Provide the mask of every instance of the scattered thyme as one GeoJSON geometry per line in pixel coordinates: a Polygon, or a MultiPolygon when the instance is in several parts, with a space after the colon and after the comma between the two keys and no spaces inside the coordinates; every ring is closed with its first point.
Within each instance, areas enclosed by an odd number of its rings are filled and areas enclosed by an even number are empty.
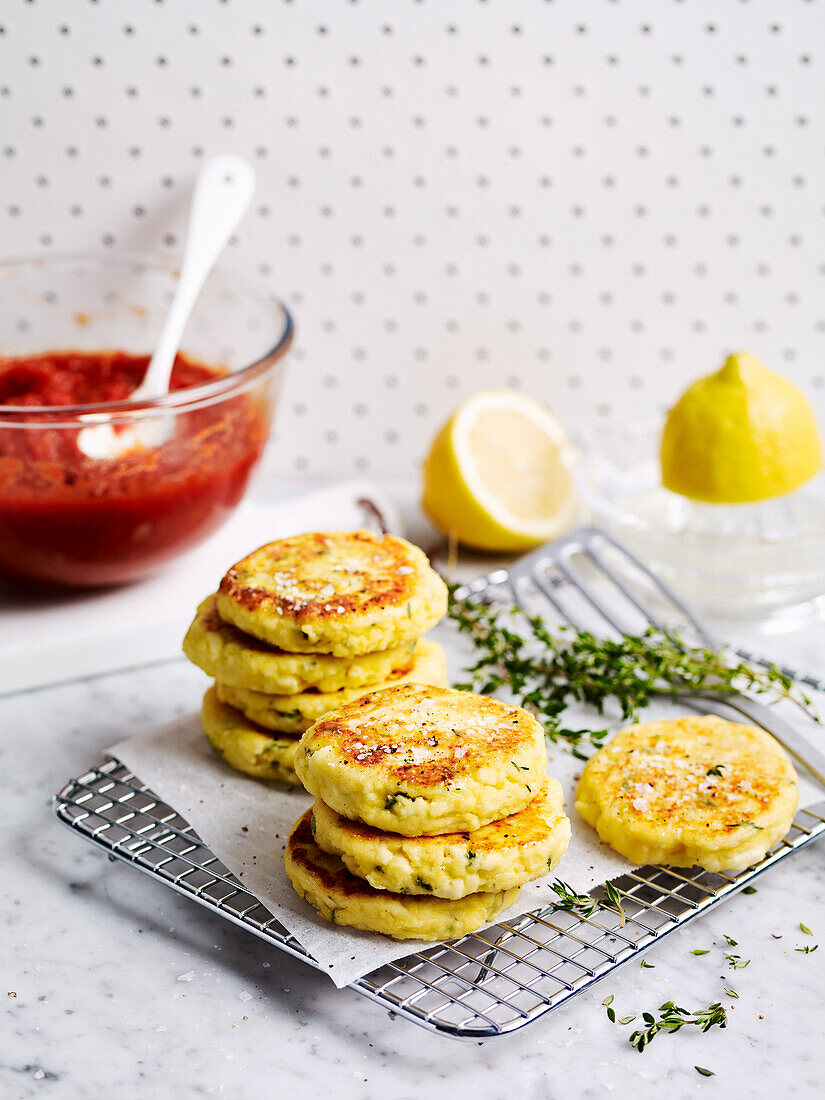
{"type": "Polygon", "coordinates": [[[655,968],[655,964],[652,964],[644,960],[642,960],[640,964],[641,969],[642,968],[655,968]]]}
{"type": "Polygon", "coordinates": [[[468,670],[468,682],[458,686],[488,694],[503,690],[542,721],[549,739],[568,744],[576,756],[586,758],[583,748],[599,748],[608,730],[567,729],[563,716],[570,702],[585,703],[602,713],[609,699],[618,702],[624,720],[635,720],[654,695],[696,691],[712,692],[721,695],[743,689],[766,697],[769,702],[787,698],[816,719],[810,699],[777,666],[756,667],[725,654],[689,644],[677,634],[651,628],[640,635],[625,634],[615,641],[564,625],[553,625],[515,609],[499,609],[473,599],[459,598],[451,588],[448,616],[472,644],[475,659],[468,670]]]}
{"type": "Polygon", "coordinates": [[[731,969],[742,969],[748,966],[751,960],[743,960],[738,954],[728,954],[724,956],[731,969]]]}
{"type": "Polygon", "coordinates": [[[709,953],[709,949],[695,949],[690,952],[694,955],[699,956],[707,955],[709,953]]]}
{"type": "Polygon", "coordinates": [[[808,935],[813,935],[813,934],[810,928],[803,923],[799,922],[799,927],[802,932],[808,935]]]}
{"type": "Polygon", "coordinates": [[[618,1023],[622,1025],[626,1025],[636,1020],[636,1015],[625,1016],[617,1019],[615,1011],[612,1006],[614,996],[610,994],[602,1003],[605,1008],[608,1019],[611,1023],[618,1023]]]}
{"type": "Polygon", "coordinates": [[[715,1072],[706,1068],[695,1065],[694,1068],[700,1075],[708,1077],[715,1076],[715,1072]]]}
{"type": "Polygon", "coordinates": [[[594,898],[590,895],[576,893],[570,885],[557,878],[550,885],[558,897],[558,901],[554,902],[555,908],[576,913],[585,918],[589,918],[599,909],[611,911],[617,913],[621,919],[620,927],[624,925],[626,916],[622,903],[622,894],[612,883],[608,882],[603,885],[604,898],[594,898]]]}
{"type": "Polygon", "coordinates": [[[752,895],[757,893],[757,888],[751,886],[747,886],[743,888],[742,893],[746,895],[752,895]]]}
{"type": "Polygon", "coordinates": [[[687,1025],[695,1025],[704,1033],[716,1026],[724,1029],[727,1025],[727,1013],[724,1007],[717,1001],[707,1008],[691,1013],[677,1005],[671,1000],[660,1006],[658,1020],[649,1012],[642,1013],[642,1018],[647,1025],[646,1029],[638,1030],[631,1034],[629,1041],[639,1052],[643,1051],[661,1030],[672,1034],[687,1025]]]}
{"type": "Polygon", "coordinates": [[[706,776],[710,776],[721,777],[723,769],[725,765],[719,764],[707,770],[706,776]]]}
{"type": "Polygon", "coordinates": [[[795,951],[808,954],[817,951],[819,944],[811,946],[807,945],[795,948],[795,951]]]}
{"type": "MultiPolygon", "coordinates": [[[[743,960],[739,954],[725,954],[724,957],[731,969],[743,969],[749,965],[750,960],[743,960]]],[[[723,937],[728,946],[733,947],[738,946],[738,942],[727,934],[723,934],[723,937]]]]}

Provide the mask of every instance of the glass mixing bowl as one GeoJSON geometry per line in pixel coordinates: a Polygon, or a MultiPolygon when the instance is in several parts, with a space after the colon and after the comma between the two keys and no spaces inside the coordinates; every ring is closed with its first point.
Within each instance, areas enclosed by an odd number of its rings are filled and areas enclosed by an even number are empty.
{"type": "MultiPolygon", "coordinates": [[[[2,576],[58,585],[95,586],[131,581],[147,575],[204,539],[225,521],[241,499],[266,442],[293,328],[289,313],[281,302],[244,284],[242,277],[218,267],[211,273],[192,313],[180,350],[190,359],[221,372],[209,381],[148,401],[90,405],[0,406],[0,572],[2,576]],[[156,421],[160,429],[152,437],[167,441],[120,457],[88,458],[75,443],[90,414],[114,426],[156,421]]],[[[0,264],[0,361],[56,351],[152,353],[174,291],[178,264],[163,256],[120,253],[109,255],[62,255],[13,260],[0,264]]]]}
{"type": "Polygon", "coordinates": [[[661,487],[659,451],[662,423],[649,422],[598,429],[581,440],[580,484],[583,497],[592,510],[596,522],[642,558],[687,602],[708,618],[769,621],[775,629],[793,628],[825,607],[825,478],[822,474],[788,496],[758,504],[718,505],[689,501],[661,487]]]}

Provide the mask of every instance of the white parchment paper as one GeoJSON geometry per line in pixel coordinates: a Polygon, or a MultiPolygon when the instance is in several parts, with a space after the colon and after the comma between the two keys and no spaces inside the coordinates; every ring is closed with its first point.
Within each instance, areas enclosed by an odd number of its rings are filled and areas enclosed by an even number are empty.
{"type": "MultiPolygon", "coordinates": [[[[201,730],[198,718],[195,714],[145,735],[117,743],[107,751],[126,765],[162,799],[180,813],[223,864],[242,881],[247,889],[295,936],[339,988],[386,963],[428,946],[418,941],[396,941],[380,935],[355,931],[326,923],[294,891],[283,867],[283,851],[291,827],[312,801],[304,791],[291,791],[240,775],[213,754],[201,730]]],[[[593,887],[628,870],[631,865],[600,842],[594,832],[577,815],[572,802],[582,763],[562,747],[551,745],[548,771],[559,779],[565,792],[565,806],[572,823],[572,837],[567,853],[552,876],[524,885],[515,904],[499,916],[496,923],[540,907],[556,898],[548,882],[557,875],[581,893],[590,891],[593,887]]],[[[804,806],[822,797],[822,792],[801,774],[800,804],[804,806]]],[[[569,712],[568,724],[595,727],[599,719],[589,712],[569,712]]],[[[646,712],[645,718],[673,716],[674,706],[664,702],[646,712]]]]}

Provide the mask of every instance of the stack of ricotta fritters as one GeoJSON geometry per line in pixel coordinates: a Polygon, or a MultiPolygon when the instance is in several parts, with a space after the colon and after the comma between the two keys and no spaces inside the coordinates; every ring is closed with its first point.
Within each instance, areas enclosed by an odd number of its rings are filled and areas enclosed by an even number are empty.
{"type": "Polygon", "coordinates": [[[218,591],[202,602],[182,644],[187,657],[216,680],[204,697],[201,715],[206,738],[230,766],[250,775],[300,785],[293,766],[300,734],[331,710],[376,687],[415,682],[446,685],[446,656],[439,645],[420,636],[442,618],[446,610],[446,585],[432,569],[424,553],[400,537],[357,531],[305,534],[267,544],[232,566],[222,580],[218,591]]]}
{"type": "Polygon", "coordinates": [[[488,697],[443,688],[406,684],[371,692],[332,711],[303,734],[294,759],[295,771],[317,801],[298,821],[288,840],[285,867],[296,891],[328,921],[405,939],[437,940],[456,937],[483,926],[514,901],[521,885],[554,869],[569,844],[570,830],[559,783],[547,775],[543,727],[524,710],[488,697]]]}

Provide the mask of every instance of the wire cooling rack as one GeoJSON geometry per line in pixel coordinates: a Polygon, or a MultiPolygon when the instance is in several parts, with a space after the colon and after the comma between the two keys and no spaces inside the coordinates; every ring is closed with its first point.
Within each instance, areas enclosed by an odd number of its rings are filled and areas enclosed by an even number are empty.
{"type": "MultiPolygon", "coordinates": [[[[586,918],[549,906],[451,942],[438,944],[383,967],[352,983],[350,988],[424,1028],[455,1038],[478,1041],[510,1033],[556,1008],[678,927],[716,905],[825,832],[825,800],[799,811],[787,836],[755,866],[737,874],[657,867],[637,868],[612,881],[623,894],[624,920],[607,909],[586,918]]],[[[110,760],[67,784],[54,800],[57,819],[107,852],[313,967],[319,967],[300,944],[217,859],[174,808],[162,802],[118,760],[110,760]]],[[[513,602],[513,578],[500,570],[467,589],[480,598],[503,603],[513,602]]],[[[575,575],[561,573],[547,582],[580,595],[575,575]]],[[[825,691],[825,685],[809,677],[796,677],[809,686],[825,691]]]]}

